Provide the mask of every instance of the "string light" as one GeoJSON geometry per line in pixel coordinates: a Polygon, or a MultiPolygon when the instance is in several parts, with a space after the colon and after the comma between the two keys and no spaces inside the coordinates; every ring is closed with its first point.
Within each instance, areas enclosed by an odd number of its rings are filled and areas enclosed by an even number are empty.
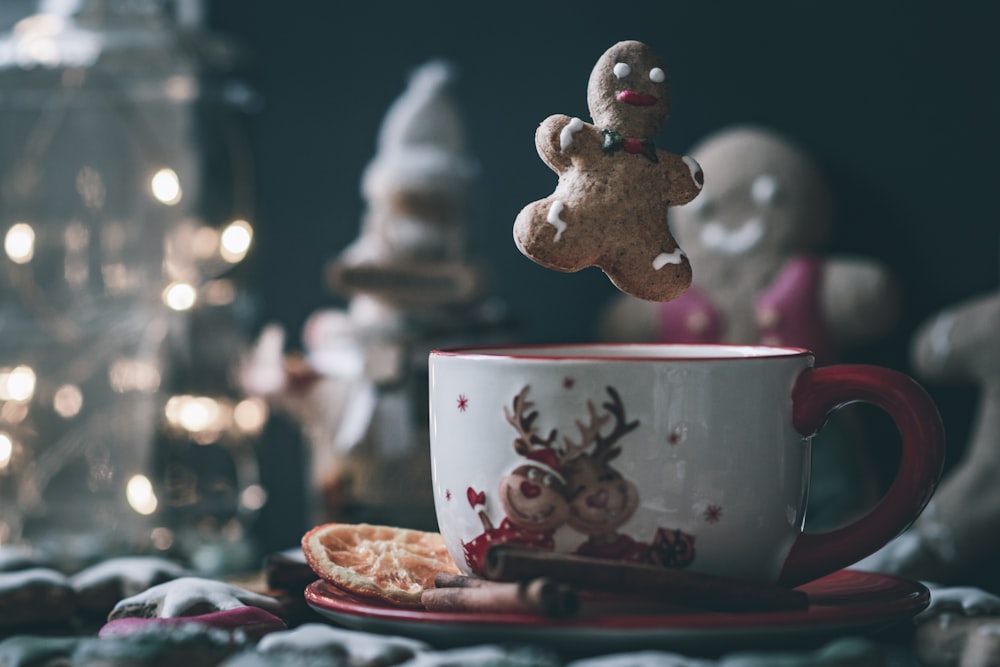
{"type": "Polygon", "coordinates": [[[6,371],[0,371],[0,400],[6,400],[20,402],[28,402],[34,394],[36,383],[36,375],[32,368],[26,365],[22,365],[6,371]]]}
{"type": "Polygon", "coordinates": [[[220,255],[226,261],[234,264],[241,261],[246,256],[252,243],[253,231],[251,226],[246,220],[238,219],[229,224],[222,232],[220,240],[220,255]]]}
{"type": "Polygon", "coordinates": [[[4,248],[7,255],[12,261],[18,264],[25,264],[31,261],[34,255],[35,237],[34,229],[27,223],[20,222],[11,226],[5,237],[4,248]]]}
{"type": "Polygon", "coordinates": [[[6,469],[9,465],[13,456],[14,444],[12,440],[8,434],[0,432],[0,470],[6,469]]]}
{"type": "Polygon", "coordinates": [[[145,475],[137,474],[129,479],[126,486],[126,497],[129,504],[136,512],[142,515],[149,515],[156,511],[158,502],[149,479],[145,475]]]}
{"type": "Polygon", "coordinates": [[[182,401],[178,415],[178,424],[189,432],[195,433],[205,431],[220,424],[220,412],[218,404],[215,400],[209,397],[181,397],[182,401]]]}
{"type": "Polygon", "coordinates": [[[191,309],[197,301],[197,292],[194,286],[188,283],[176,282],[167,286],[163,293],[163,300],[166,305],[173,310],[178,311],[186,311],[191,309]]]}
{"type": "Polygon", "coordinates": [[[156,172],[153,176],[150,183],[153,196],[162,203],[168,205],[174,205],[180,202],[182,198],[182,191],[178,175],[172,169],[164,168],[156,172]]]}
{"type": "MultiPolygon", "coordinates": [[[[56,526],[58,503],[93,502],[101,521],[127,503],[126,513],[163,514],[157,494],[163,470],[139,467],[122,474],[131,457],[118,461],[118,418],[106,425],[116,430],[96,429],[126,392],[129,406],[151,407],[176,391],[162,367],[166,327],[182,319],[172,313],[203,306],[230,306],[236,302],[236,286],[219,276],[246,257],[254,240],[251,225],[237,215],[250,215],[254,197],[246,192],[248,146],[234,144],[246,140],[237,132],[217,132],[234,158],[232,210],[220,218],[201,210],[200,146],[176,131],[184,126],[169,122],[147,127],[127,90],[99,85],[128,66],[105,72],[103,55],[138,52],[130,43],[124,51],[112,38],[119,33],[118,21],[88,18],[87,30],[76,30],[76,7],[65,14],[39,13],[0,33],[0,75],[13,70],[12,100],[23,82],[16,64],[35,71],[54,66],[65,70],[43,80],[54,94],[42,96],[29,86],[24,104],[38,113],[9,115],[13,139],[27,138],[24,149],[3,158],[9,187],[0,204],[7,217],[0,228],[3,244],[0,265],[5,263],[13,279],[10,286],[24,302],[24,321],[44,333],[17,335],[0,361],[0,476],[42,474],[31,463],[36,447],[48,457],[49,442],[82,442],[98,437],[110,455],[88,456],[81,462],[95,498],[80,499],[73,484],[39,482],[31,498],[16,497],[17,510],[31,511],[56,526]],[[74,162],[87,144],[76,139],[80,130],[107,147],[99,162],[74,162]],[[123,111],[89,123],[93,109],[109,107],[123,111]],[[58,170],[62,164],[80,164],[73,175],[58,170]],[[43,213],[48,209],[63,211],[55,217],[43,213]],[[80,309],[84,326],[75,329],[80,309]],[[48,178],[55,171],[70,178],[48,178]]],[[[182,396],[177,422],[156,423],[201,446],[222,440],[242,466],[235,487],[238,512],[262,507],[267,496],[256,483],[256,459],[247,439],[264,428],[267,406],[228,397],[182,396]]],[[[158,102],[169,113],[187,114],[204,95],[199,77],[183,67],[165,78],[154,72],[158,102]]],[[[169,550],[186,535],[133,517],[155,549],[169,550]]],[[[0,520],[0,544],[50,530],[35,520],[10,523],[0,520]]],[[[0,483],[0,504],[9,505],[21,486],[0,483]]],[[[142,419],[126,446],[149,435],[154,426],[142,419]]],[[[155,0],[139,0],[122,13],[131,22],[135,7],[156,6],[155,0]]],[[[105,528],[80,522],[67,529],[100,533],[105,528]]],[[[78,447],[62,456],[76,475],[78,447]]],[[[242,517],[229,527],[229,537],[243,530],[242,517]]],[[[159,57],[166,47],[154,42],[148,52],[159,57]]],[[[60,471],[64,461],[52,460],[48,474],[60,471]]],[[[195,468],[193,477],[208,476],[209,472],[195,468]]]]}
{"type": "Polygon", "coordinates": [[[174,540],[174,536],[172,531],[165,527],[156,527],[150,533],[151,542],[155,548],[161,551],[167,551],[173,546],[174,540]]]}
{"type": "Polygon", "coordinates": [[[56,391],[53,397],[53,408],[61,417],[70,418],[77,415],[82,408],[83,402],[83,396],[81,390],[77,386],[70,384],[66,384],[59,387],[56,391]]]}
{"type": "Polygon", "coordinates": [[[263,428],[268,418],[268,411],[265,401],[259,398],[250,398],[239,401],[233,409],[233,420],[237,427],[244,432],[250,434],[259,433],[263,428]]]}
{"type": "Polygon", "coordinates": [[[241,503],[246,510],[255,511],[259,510],[267,503],[267,493],[265,489],[259,485],[255,484],[251,484],[244,489],[240,495],[241,503]]]}
{"type": "Polygon", "coordinates": [[[161,377],[158,367],[152,362],[143,360],[122,357],[112,361],[108,371],[109,383],[113,391],[117,393],[135,392],[152,393],[159,389],[161,381],[161,377]]]}

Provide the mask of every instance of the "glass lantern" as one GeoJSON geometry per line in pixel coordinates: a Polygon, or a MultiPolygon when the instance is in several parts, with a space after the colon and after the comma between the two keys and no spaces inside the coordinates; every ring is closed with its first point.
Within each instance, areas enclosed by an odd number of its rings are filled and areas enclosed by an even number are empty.
{"type": "Polygon", "coordinates": [[[208,277],[229,266],[218,232],[202,221],[206,207],[203,141],[218,135],[205,133],[206,112],[218,91],[204,86],[214,58],[223,60],[227,54],[176,20],[182,6],[149,0],[47,0],[0,37],[0,230],[4,244],[0,259],[0,544],[27,541],[69,567],[110,555],[154,550],[163,511],[152,467],[153,449],[161,424],[170,376],[169,341],[181,330],[208,277]]]}

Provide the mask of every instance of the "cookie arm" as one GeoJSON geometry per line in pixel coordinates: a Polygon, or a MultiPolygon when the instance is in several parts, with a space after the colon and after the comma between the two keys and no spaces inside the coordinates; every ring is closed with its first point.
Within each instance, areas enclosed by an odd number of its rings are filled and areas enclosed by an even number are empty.
{"type": "Polygon", "coordinates": [[[659,159],[668,165],[667,201],[670,206],[677,206],[685,204],[693,200],[702,189],[704,182],[704,176],[701,168],[695,160],[688,156],[684,156],[658,151],[659,159]]]}
{"type": "Polygon", "coordinates": [[[540,157],[552,170],[558,173],[566,169],[571,165],[572,157],[578,154],[586,144],[594,142],[597,131],[594,126],[584,122],[578,118],[574,118],[561,114],[557,114],[549,117],[542,122],[536,131],[535,140],[536,148],[540,157]]]}

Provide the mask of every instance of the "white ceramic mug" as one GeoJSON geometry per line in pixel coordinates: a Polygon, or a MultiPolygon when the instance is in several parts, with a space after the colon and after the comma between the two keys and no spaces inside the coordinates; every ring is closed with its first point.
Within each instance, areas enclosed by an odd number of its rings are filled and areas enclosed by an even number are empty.
{"type": "Polygon", "coordinates": [[[594,344],[439,350],[430,355],[430,417],[434,496],[439,529],[454,560],[467,572],[481,574],[487,547],[497,543],[658,565],[761,582],[797,585],[851,565],[884,545],[916,518],[928,500],[940,476],[944,453],[943,429],[935,406],[924,390],[901,373],[874,366],[848,365],[813,368],[813,356],[805,349],[756,346],[644,344],[634,345],[594,344]],[[869,514],[845,527],[823,534],[802,533],[809,486],[811,437],[835,409],[858,400],[884,408],[901,432],[901,466],[885,497],[869,514]]]}

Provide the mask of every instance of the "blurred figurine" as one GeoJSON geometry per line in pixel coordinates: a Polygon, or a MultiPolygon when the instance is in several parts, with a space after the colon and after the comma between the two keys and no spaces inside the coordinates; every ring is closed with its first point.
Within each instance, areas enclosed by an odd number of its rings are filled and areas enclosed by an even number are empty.
{"type": "Polygon", "coordinates": [[[446,64],[435,60],[415,70],[403,95],[389,109],[380,132],[376,156],[363,172],[362,189],[367,205],[359,237],[328,265],[327,280],[332,291],[350,297],[346,310],[320,309],[309,318],[303,331],[304,354],[285,354],[285,332],[274,324],[263,331],[242,372],[246,392],[267,396],[275,407],[291,415],[302,427],[310,446],[310,476],[315,521],[364,521],[427,529],[434,527],[427,421],[427,354],[433,347],[477,341],[502,329],[502,311],[485,297],[485,270],[468,258],[465,237],[467,210],[479,167],[466,151],[463,125],[448,92],[453,70],[446,64]]]}
{"type": "Polygon", "coordinates": [[[956,665],[960,667],[992,667],[1000,663],[1000,598],[980,589],[972,587],[938,587],[929,583],[931,598],[929,606],[914,618],[913,653],[921,665],[956,665]]]}
{"type": "Polygon", "coordinates": [[[361,184],[367,205],[360,236],[329,267],[328,282],[335,292],[375,301],[390,308],[406,310],[468,302],[482,296],[483,279],[481,267],[466,262],[466,224],[470,194],[478,172],[478,164],[466,154],[464,127],[447,89],[453,74],[445,62],[430,62],[415,72],[405,93],[390,107],[379,133],[376,156],[365,169],[361,184]]]}
{"type": "Polygon", "coordinates": [[[976,382],[981,387],[971,435],[960,461],[946,475],[927,508],[910,529],[860,565],[866,569],[901,575],[945,585],[978,586],[997,592],[1000,588],[996,565],[1000,556],[1000,386],[1000,290],[962,302],[938,314],[920,328],[913,339],[912,354],[915,371],[927,380],[945,382],[976,382]]]}
{"type": "Polygon", "coordinates": [[[832,225],[833,197],[816,163],[800,149],[772,131],[755,127],[736,127],[720,131],[697,145],[691,153],[707,175],[702,194],[689,205],[670,209],[670,223],[693,268],[692,288],[671,303],[649,303],[631,299],[618,299],[604,320],[603,333],[606,339],[706,343],[755,343],[800,346],[812,349],[820,363],[828,361],[838,347],[884,334],[895,321],[896,299],[891,275],[877,263],[865,259],[822,256],[820,252],[832,225]]]}
{"type": "MultiPolygon", "coordinates": [[[[833,221],[833,196],[819,166],[800,148],[773,131],[753,126],[739,126],[719,131],[696,146],[691,154],[705,171],[705,187],[693,203],[670,210],[670,223],[693,268],[692,286],[675,301],[652,303],[626,297],[615,300],[602,320],[601,337],[607,340],[786,345],[809,348],[820,363],[832,362],[842,347],[881,335],[895,323],[897,304],[894,282],[888,271],[876,262],[855,257],[830,257],[821,253],[833,221]]],[[[811,527],[837,523],[864,509],[881,493],[862,456],[851,457],[824,445],[814,448],[817,469],[849,467],[862,485],[845,489],[839,475],[822,474],[814,477],[809,510],[811,527]]],[[[817,442],[834,437],[848,441],[848,449],[859,450],[855,423],[841,415],[817,437],[817,442]]]]}

